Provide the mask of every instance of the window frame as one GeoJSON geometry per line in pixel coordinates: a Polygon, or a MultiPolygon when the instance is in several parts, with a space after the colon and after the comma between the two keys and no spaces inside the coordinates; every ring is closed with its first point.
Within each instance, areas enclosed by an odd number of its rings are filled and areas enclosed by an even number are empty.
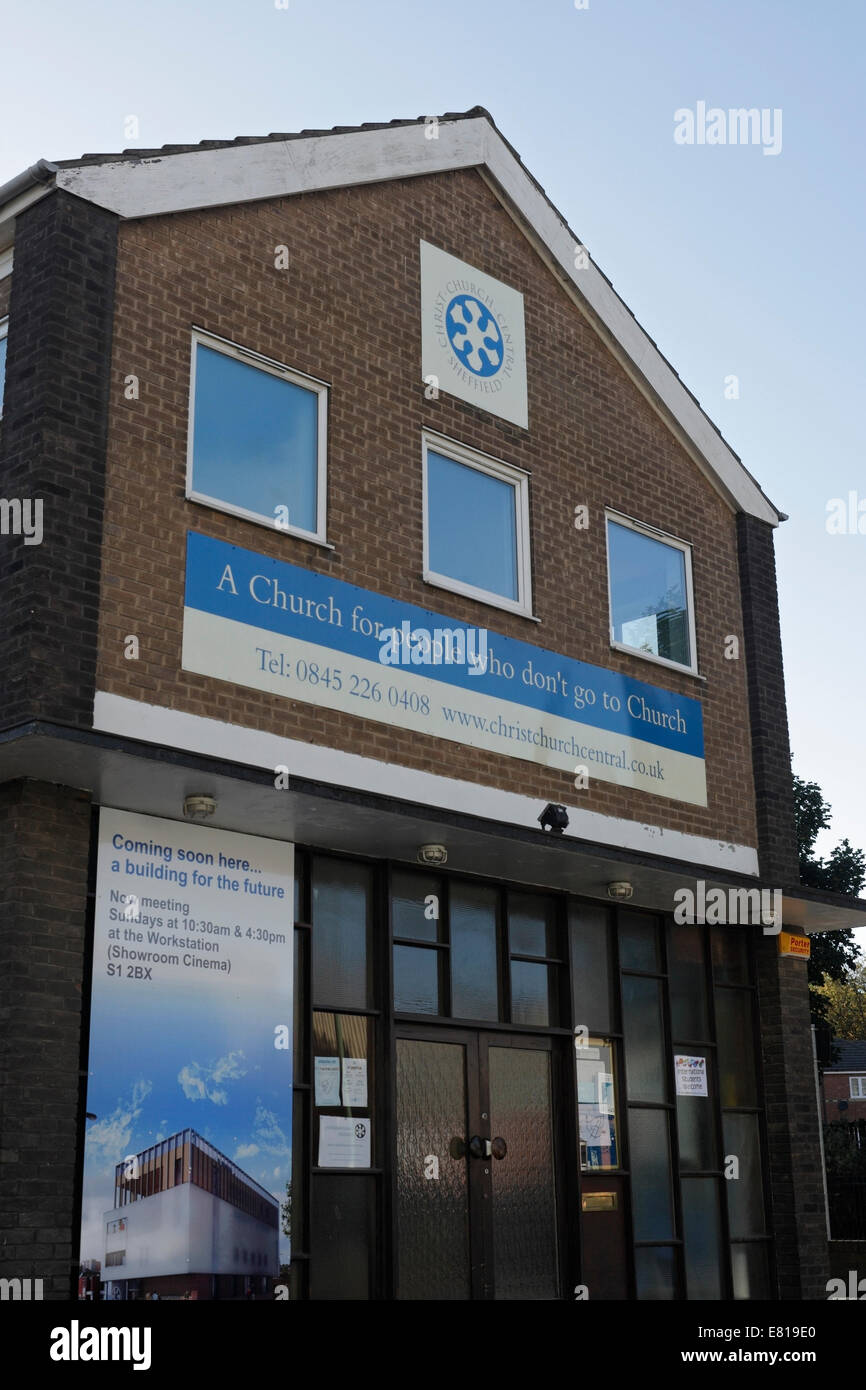
{"type": "Polygon", "coordinates": [[[849,1099],[861,1099],[866,1100],[866,1074],[849,1075],[849,1099]],[[854,1089],[856,1081],[858,1089],[854,1089]]]}
{"type": "MultiPolygon", "coordinates": [[[[9,314],[0,317],[0,342],[8,337],[9,320],[9,314]]],[[[5,398],[5,369],[4,371],[3,388],[0,392],[0,420],[3,416],[3,406],[5,398]]],[[[7,368],[8,366],[8,347],[7,349],[7,368]]]]}
{"type": "Polygon", "coordinates": [[[487,605],[532,618],[531,544],[529,502],[529,474],[526,470],[430,430],[422,430],[423,575],[423,580],[430,585],[466,596],[487,605]],[[469,467],[512,486],[515,494],[517,599],[513,600],[439,573],[431,568],[429,556],[430,543],[428,477],[428,454],[431,449],[449,460],[469,467]]]}
{"type": "Polygon", "coordinates": [[[682,539],[607,506],[604,510],[610,645],[613,649],[680,672],[700,677],[697,655],[697,646],[692,559],[692,545],[682,539]],[[681,552],[684,557],[685,586],[688,609],[688,627],[691,664],[681,663],[653,653],[646,652],[616,640],[614,623],[609,526],[611,522],[669,546],[681,552]]]}
{"type": "Polygon", "coordinates": [[[327,514],[327,433],[329,384],[299,371],[233,341],[194,327],[191,334],[190,378],[187,434],[186,499],[244,519],[278,533],[295,536],[331,548],[326,536],[327,514]],[[199,344],[233,359],[314,393],[317,398],[316,503],[316,530],[311,531],[292,525],[278,526],[274,518],[209,495],[194,488],[194,431],[197,353],[199,344]]]}

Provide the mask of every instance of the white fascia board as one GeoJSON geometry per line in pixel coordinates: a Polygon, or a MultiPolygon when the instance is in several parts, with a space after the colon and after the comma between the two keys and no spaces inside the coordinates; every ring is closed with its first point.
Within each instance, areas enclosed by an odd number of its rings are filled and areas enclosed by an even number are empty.
{"type": "MultiPolygon", "coordinates": [[[[93,727],[102,732],[225,760],[227,747],[235,764],[272,770],[278,766],[288,766],[289,775],[524,828],[536,828],[540,800],[335,749],[296,740],[104,692],[95,693],[93,727]]],[[[699,866],[756,877],[759,869],[756,849],[567,806],[570,824],[564,836],[637,853],[648,853],[699,866]]]]}
{"type": "Polygon", "coordinates": [[[155,156],[57,170],[56,185],[127,218],[140,218],[475,167],[489,175],[518,224],[569,289],[651,403],[674,430],[696,464],[729,505],[776,527],[781,517],[721,437],[672,369],[591,259],[585,269],[575,269],[575,237],[489,121],[478,117],[438,123],[438,139],[427,139],[427,126],[419,124],[155,156]]]}
{"type": "MultiPolygon", "coordinates": [[[[14,240],[15,217],[36,202],[48,195],[52,190],[53,185],[41,184],[17,196],[0,207],[0,246],[8,250],[11,256],[11,247],[14,240]]],[[[9,269],[2,273],[6,274],[11,273],[11,264],[9,269]]]]}
{"type": "Polygon", "coordinates": [[[489,123],[482,118],[439,123],[437,139],[426,139],[424,124],[228,147],[59,169],[56,185],[127,218],[144,217],[390,180],[481,165],[489,123]]]}
{"type": "Polygon", "coordinates": [[[591,261],[581,270],[575,268],[575,253],[578,241],[514,156],[497,131],[488,125],[485,166],[504,194],[555,261],[556,267],[586,303],[613,342],[625,355],[693,445],[692,455],[708,477],[737,508],[775,526],[780,516],[713,426],[659,351],[603,275],[591,261]]]}

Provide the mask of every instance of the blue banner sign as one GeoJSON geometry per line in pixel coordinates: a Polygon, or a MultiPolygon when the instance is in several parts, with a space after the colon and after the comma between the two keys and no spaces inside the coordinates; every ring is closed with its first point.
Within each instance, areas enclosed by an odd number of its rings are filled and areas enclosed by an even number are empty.
{"type": "Polygon", "coordinates": [[[309,570],[194,533],[188,533],[183,658],[184,669],[509,756],[615,783],[706,806],[702,711],[697,700],[507,637],[309,570]]]}

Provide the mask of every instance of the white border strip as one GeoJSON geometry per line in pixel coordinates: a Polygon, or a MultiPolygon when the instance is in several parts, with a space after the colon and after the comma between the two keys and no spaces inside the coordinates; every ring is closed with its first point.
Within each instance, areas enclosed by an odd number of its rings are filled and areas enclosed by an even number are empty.
{"type": "MultiPolygon", "coordinates": [[[[280,764],[288,767],[291,775],[535,830],[542,800],[364,757],[356,754],[299,741],[104,692],[95,693],[94,728],[104,732],[255,767],[273,769],[280,764]]],[[[758,858],[756,849],[608,816],[568,805],[569,825],[568,837],[746,875],[758,876],[758,858]]]]}

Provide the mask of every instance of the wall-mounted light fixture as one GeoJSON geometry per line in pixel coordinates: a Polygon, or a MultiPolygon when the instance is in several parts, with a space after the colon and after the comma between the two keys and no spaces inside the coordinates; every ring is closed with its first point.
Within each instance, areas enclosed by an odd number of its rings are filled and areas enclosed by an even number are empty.
{"type": "Polygon", "coordinates": [[[631,883],[626,881],[615,881],[608,883],[607,888],[608,896],[614,899],[622,901],[630,899],[633,895],[633,887],[631,883]]]}
{"type": "Polygon", "coordinates": [[[446,864],[448,855],[446,847],[440,844],[425,844],[418,847],[417,856],[418,862],[430,866],[442,866],[446,864]]]}

